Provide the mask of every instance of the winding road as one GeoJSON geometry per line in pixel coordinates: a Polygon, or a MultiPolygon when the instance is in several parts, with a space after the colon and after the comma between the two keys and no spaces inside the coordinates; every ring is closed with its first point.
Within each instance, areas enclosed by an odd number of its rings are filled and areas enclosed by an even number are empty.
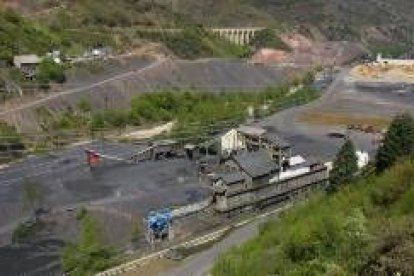
{"type": "Polygon", "coordinates": [[[13,113],[24,110],[28,108],[36,107],[49,101],[60,97],[72,94],[81,93],[86,91],[103,85],[113,81],[120,80],[124,79],[136,74],[142,73],[157,67],[167,61],[167,59],[160,58],[152,63],[142,68],[134,70],[114,76],[98,82],[88,85],[56,93],[38,100],[32,101],[29,103],[23,104],[16,107],[5,110],[0,112],[0,116],[4,116],[13,113]]]}

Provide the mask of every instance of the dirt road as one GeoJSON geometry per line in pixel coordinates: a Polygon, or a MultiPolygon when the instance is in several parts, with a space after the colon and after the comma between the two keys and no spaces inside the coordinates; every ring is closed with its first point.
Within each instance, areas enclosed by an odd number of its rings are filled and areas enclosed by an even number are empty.
{"type": "Polygon", "coordinates": [[[160,59],[155,61],[147,66],[139,69],[117,75],[95,83],[73,89],[70,89],[62,92],[56,93],[38,100],[29,103],[23,104],[17,107],[11,108],[0,112],[0,116],[2,116],[24,110],[30,108],[39,106],[51,100],[72,94],[81,93],[91,89],[96,88],[116,80],[121,80],[129,77],[138,73],[141,73],[154,68],[160,65],[166,61],[166,59],[160,59]]]}
{"type": "Polygon", "coordinates": [[[359,132],[347,132],[346,125],[336,125],[310,124],[300,119],[311,113],[317,113],[323,116],[328,116],[331,114],[338,114],[342,117],[373,118],[390,120],[396,114],[409,110],[413,110],[414,105],[414,95],[409,95],[401,96],[389,91],[382,91],[376,92],[364,91],[356,87],[355,84],[349,81],[349,69],[344,69],[337,74],[335,79],[329,87],[319,99],[306,105],[297,107],[277,113],[267,118],[260,123],[262,126],[271,128],[277,131],[277,133],[291,143],[295,152],[327,161],[332,159],[343,142],[342,139],[329,138],[329,134],[334,132],[347,133],[356,145],[357,148],[368,152],[373,156],[378,145],[373,142],[376,135],[359,132]]]}

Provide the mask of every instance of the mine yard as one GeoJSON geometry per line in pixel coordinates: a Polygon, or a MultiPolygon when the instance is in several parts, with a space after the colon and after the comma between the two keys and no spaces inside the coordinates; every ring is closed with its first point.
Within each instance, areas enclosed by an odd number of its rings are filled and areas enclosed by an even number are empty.
{"type": "MultiPolygon", "coordinates": [[[[96,217],[102,226],[104,240],[126,256],[140,255],[170,246],[230,224],[249,212],[258,213],[271,206],[324,187],[327,183],[329,166],[346,136],[352,138],[358,150],[372,158],[392,117],[404,111],[413,112],[414,96],[411,91],[401,93],[397,90],[391,90],[382,82],[375,89],[355,78],[355,69],[344,67],[333,70],[317,79],[315,83],[322,93],[319,99],[305,105],[288,109],[259,120],[247,123],[218,134],[205,144],[190,144],[172,140],[139,141],[122,143],[105,139],[99,139],[28,157],[18,162],[10,164],[0,170],[0,252],[3,257],[0,262],[0,269],[5,275],[59,273],[59,252],[65,242],[76,240],[80,225],[77,215],[84,208],[96,217]],[[23,204],[22,191],[25,181],[36,183],[44,194],[40,215],[47,224],[36,236],[33,242],[18,246],[9,244],[13,230],[22,222],[30,223],[31,213],[23,204]],[[134,224],[139,225],[140,232],[138,240],[131,244],[131,229],[134,224]],[[10,265],[15,258],[23,260],[20,265],[10,265]]],[[[191,260],[184,261],[183,270],[176,266],[172,276],[190,272],[191,260]]],[[[253,235],[254,230],[244,234],[242,230],[239,235],[253,235]]]]}
{"type": "Polygon", "coordinates": [[[209,276],[258,275],[414,275],[414,174],[414,1],[404,0],[303,0],[219,1],[163,0],[125,0],[109,1],[87,0],[0,0],[0,276],[209,276]]]}

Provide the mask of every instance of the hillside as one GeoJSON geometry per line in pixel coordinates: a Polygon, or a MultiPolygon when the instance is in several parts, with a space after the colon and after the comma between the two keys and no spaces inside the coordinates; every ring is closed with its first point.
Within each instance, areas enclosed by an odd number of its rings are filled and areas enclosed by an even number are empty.
{"type": "Polygon", "coordinates": [[[408,160],[399,164],[381,176],[371,175],[352,184],[333,196],[318,195],[286,212],[281,218],[263,225],[259,237],[221,257],[213,270],[213,275],[402,275],[414,275],[414,208],[412,203],[414,199],[414,161],[408,160]]]}
{"type": "MultiPolygon", "coordinates": [[[[242,61],[232,60],[184,61],[166,60],[157,64],[151,68],[147,68],[150,61],[130,58],[125,58],[119,61],[107,61],[104,66],[120,72],[131,70],[137,70],[120,78],[90,87],[97,75],[88,75],[88,69],[67,72],[68,80],[63,87],[67,89],[79,89],[79,93],[71,93],[64,95],[52,94],[48,100],[39,104],[35,104],[37,99],[33,99],[33,105],[20,111],[1,116],[3,120],[14,125],[21,131],[39,131],[43,121],[40,110],[47,110],[54,118],[68,110],[76,110],[79,102],[83,100],[88,101],[94,111],[103,110],[108,107],[112,109],[129,108],[132,99],[141,95],[145,92],[174,91],[190,91],[195,89],[201,92],[225,91],[229,92],[252,91],[259,91],[267,87],[275,87],[290,81],[298,76],[299,70],[294,68],[287,68],[260,66],[252,66],[242,61]]],[[[99,75],[101,79],[114,76],[112,71],[103,71],[99,75]]]]}
{"type": "MultiPolygon", "coordinates": [[[[21,35],[31,37],[30,32],[40,31],[46,35],[33,43],[32,47],[44,48],[46,42],[66,49],[70,52],[80,52],[85,47],[101,44],[112,45],[121,50],[138,47],[144,43],[134,27],[142,26],[169,28],[198,25],[213,26],[268,26],[283,30],[297,30],[317,40],[348,40],[361,42],[373,48],[398,48],[403,45],[406,37],[403,25],[414,26],[412,16],[414,4],[407,0],[394,0],[390,1],[376,0],[363,1],[359,0],[342,1],[338,0],[267,0],[263,1],[253,0],[224,0],[220,1],[172,0],[142,1],[126,0],[102,2],[95,0],[58,1],[52,0],[18,1],[4,1],[1,5],[11,7],[26,18],[23,25],[16,25],[28,29],[30,33],[21,35]]],[[[0,32],[10,32],[12,26],[5,25],[0,32]]],[[[12,51],[22,52],[16,49],[12,51]]]]}
{"type": "Polygon", "coordinates": [[[232,26],[270,26],[284,30],[289,29],[295,29],[316,39],[339,40],[349,40],[362,42],[372,48],[379,48],[386,47],[406,39],[402,26],[413,26],[412,13],[414,4],[407,0],[394,0],[390,1],[376,0],[363,1],[359,0],[342,1],[338,0],[250,0],[243,1],[227,0],[218,2],[213,0],[201,2],[192,0],[178,0],[179,9],[186,17],[200,24],[215,26],[219,25],[232,26]]]}
{"type": "Polygon", "coordinates": [[[48,51],[53,48],[57,48],[70,51],[71,49],[84,48],[98,44],[112,44],[112,38],[103,32],[101,33],[97,32],[93,33],[82,31],[73,31],[69,29],[57,28],[53,28],[53,26],[46,25],[41,22],[31,20],[20,15],[12,10],[0,10],[0,22],[1,26],[0,33],[0,59],[3,60],[11,61],[13,55],[20,54],[35,53],[40,55],[44,55],[48,51]]]}

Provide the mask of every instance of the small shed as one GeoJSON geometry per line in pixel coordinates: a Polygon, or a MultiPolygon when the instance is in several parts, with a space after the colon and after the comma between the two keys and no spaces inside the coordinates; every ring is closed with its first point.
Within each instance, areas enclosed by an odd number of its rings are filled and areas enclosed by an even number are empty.
{"type": "Polygon", "coordinates": [[[37,55],[32,54],[30,55],[24,55],[14,56],[13,63],[15,67],[21,70],[21,71],[26,77],[31,78],[35,76],[37,67],[40,64],[41,60],[37,55]]]}

